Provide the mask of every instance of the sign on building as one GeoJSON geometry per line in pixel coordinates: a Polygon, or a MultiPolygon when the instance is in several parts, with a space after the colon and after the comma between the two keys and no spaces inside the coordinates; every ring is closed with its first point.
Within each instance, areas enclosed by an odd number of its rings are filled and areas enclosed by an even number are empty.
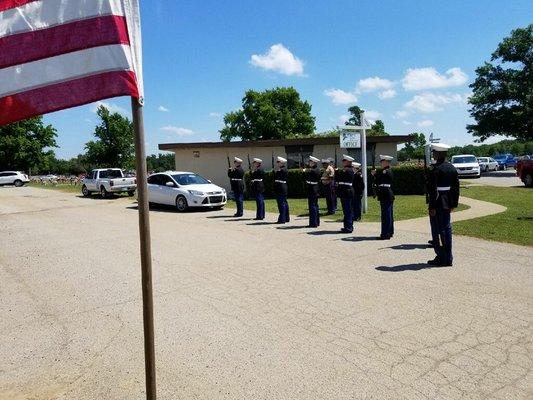
{"type": "Polygon", "coordinates": [[[340,148],[361,148],[361,138],[363,133],[363,129],[345,129],[341,128],[340,135],[340,148]]]}

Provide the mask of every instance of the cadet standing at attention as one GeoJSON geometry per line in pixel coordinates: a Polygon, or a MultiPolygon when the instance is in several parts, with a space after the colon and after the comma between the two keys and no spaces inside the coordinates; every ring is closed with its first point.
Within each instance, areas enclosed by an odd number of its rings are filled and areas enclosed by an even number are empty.
{"type": "Polygon", "coordinates": [[[343,155],[342,162],[343,166],[343,170],[337,170],[336,173],[335,180],[338,186],[337,189],[337,194],[341,201],[343,213],[343,227],[340,232],[347,233],[353,233],[353,205],[354,189],[353,191],[354,172],[352,166],[353,158],[347,155],[343,155]]]}
{"type": "Polygon", "coordinates": [[[287,178],[288,180],[288,172],[286,166],[287,161],[285,158],[277,156],[277,169],[274,174],[274,192],[276,197],[279,213],[277,224],[282,224],[290,222],[289,210],[289,206],[287,201],[288,191],[287,178]]]}
{"type": "Polygon", "coordinates": [[[353,205],[353,221],[360,221],[361,217],[362,205],[362,199],[365,187],[364,181],[360,167],[361,167],[361,164],[356,162],[352,162],[352,166],[354,171],[354,177],[353,186],[354,190],[353,205]]]}
{"type": "Polygon", "coordinates": [[[326,200],[327,210],[328,215],[335,214],[336,210],[334,184],[335,170],[331,163],[329,159],[323,159],[322,164],[323,170],[321,178],[321,182],[324,189],[324,195],[326,200]]]}
{"type": "Polygon", "coordinates": [[[394,228],[393,205],[395,197],[392,189],[393,175],[390,166],[391,161],[393,157],[386,155],[380,155],[380,162],[382,169],[382,171],[378,173],[374,168],[371,172],[372,176],[374,176],[374,182],[376,186],[377,194],[381,207],[381,233],[379,239],[382,240],[388,240],[392,238],[394,234],[394,228]]]}
{"type": "Polygon", "coordinates": [[[431,226],[433,246],[436,254],[435,259],[428,261],[428,264],[439,266],[453,266],[452,243],[451,211],[458,206],[459,194],[459,182],[458,173],[455,167],[446,160],[447,152],[450,146],[442,143],[435,143],[431,145],[436,163],[431,167],[428,176],[429,212],[431,226]]]}
{"type": "Polygon", "coordinates": [[[258,158],[254,158],[252,163],[253,169],[251,176],[251,188],[252,194],[255,198],[256,202],[256,216],[255,220],[263,220],[265,217],[264,190],[264,172],[262,168],[262,160],[258,158]]]}
{"type": "Polygon", "coordinates": [[[318,166],[319,159],[313,156],[309,156],[309,168],[303,170],[308,194],[309,222],[309,227],[317,228],[320,224],[320,218],[318,202],[319,194],[319,183],[321,176],[318,166]]]}
{"type": "Polygon", "coordinates": [[[243,215],[244,186],[244,171],[242,165],[243,160],[235,156],[234,161],[234,166],[228,169],[228,176],[230,179],[231,190],[233,191],[237,209],[237,211],[234,215],[234,217],[242,217],[243,215]]]}

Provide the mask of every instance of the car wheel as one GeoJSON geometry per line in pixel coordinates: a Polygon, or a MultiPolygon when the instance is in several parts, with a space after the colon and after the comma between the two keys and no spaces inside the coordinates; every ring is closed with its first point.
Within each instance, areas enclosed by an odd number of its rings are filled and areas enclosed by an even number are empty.
{"type": "Polygon", "coordinates": [[[524,183],[526,187],[532,187],[533,185],[533,176],[530,174],[526,174],[526,176],[524,178],[524,183]]]}
{"type": "Polygon", "coordinates": [[[20,180],[18,179],[14,181],[14,185],[15,187],[19,187],[23,186],[23,182],[20,180]]]}
{"type": "Polygon", "coordinates": [[[86,186],[87,185],[83,185],[82,188],[82,195],[85,197],[90,197],[91,195],[91,193],[86,186]]]}
{"type": "Polygon", "coordinates": [[[129,197],[133,197],[135,193],[135,191],[128,191],[128,195],[129,197]]]}
{"type": "Polygon", "coordinates": [[[188,205],[187,201],[185,197],[180,195],[180,196],[177,197],[176,202],[176,207],[179,212],[184,212],[188,209],[188,205]]]}
{"type": "Polygon", "coordinates": [[[108,198],[109,195],[107,191],[104,186],[101,186],[100,191],[100,193],[101,197],[105,199],[108,198]]]}

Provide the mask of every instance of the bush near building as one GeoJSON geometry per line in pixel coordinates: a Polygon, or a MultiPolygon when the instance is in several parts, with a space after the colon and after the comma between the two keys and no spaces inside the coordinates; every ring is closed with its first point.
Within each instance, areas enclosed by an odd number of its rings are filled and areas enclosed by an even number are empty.
{"type": "MultiPolygon", "coordinates": [[[[393,190],[395,194],[402,195],[421,195],[425,193],[425,184],[424,167],[416,165],[403,165],[392,167],[394,178],[393,190]]],[[[303,198],[307,197],[304,173],[301,169],[290,169],[288,176],[289,198],[303,198]]],[[[274,177],[273,171],[265,172],[265,197],[274,197],[273,189],[274,177]]],[[[251,193],[250,188],[250,172],[246,172],[245,177],[245,181],[248,195],[251,193]]],[[[371,186],[372,178],[369,167],[368,172],[368,182],[369,180],[368,194],[372,196],[372,188],[371,186]]]]}

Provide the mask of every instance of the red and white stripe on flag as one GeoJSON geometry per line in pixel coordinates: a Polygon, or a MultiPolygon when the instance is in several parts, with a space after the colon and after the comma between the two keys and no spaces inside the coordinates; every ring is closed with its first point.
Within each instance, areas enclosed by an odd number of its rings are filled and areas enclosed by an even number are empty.
{"type": "Polygon", "coordinates": [[[141,36],[140,31],[140,17],[138,0],[0,0],[0,126],[27,118],[112,97],[125,95],[143,98],[141,36]]]}

